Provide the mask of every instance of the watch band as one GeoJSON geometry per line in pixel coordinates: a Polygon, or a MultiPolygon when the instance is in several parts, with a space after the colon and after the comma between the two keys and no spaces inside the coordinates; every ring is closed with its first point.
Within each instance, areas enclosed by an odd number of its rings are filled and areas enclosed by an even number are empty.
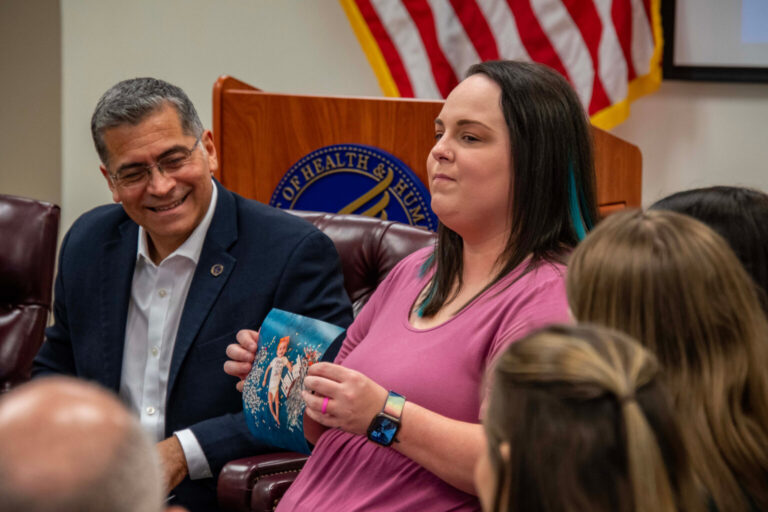
{"type": "Polygon", "coordinates": [[[383,413],[399,420],[401,417],[406,400],[405,396],[399,394],[390,390],[386,401],[382,410],[383,413]]]}

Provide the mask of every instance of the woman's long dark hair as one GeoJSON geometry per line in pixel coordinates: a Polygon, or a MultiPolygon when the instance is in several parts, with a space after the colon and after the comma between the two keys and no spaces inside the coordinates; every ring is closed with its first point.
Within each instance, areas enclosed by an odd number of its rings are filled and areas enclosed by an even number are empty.
{"type": "Polygon", "coordinates": [[[741,187],[716,186],[679,192],[660,200],[651,206],[651,210],[668,210],[689,215],[704,223],[725,238],[757,286],[757,292],[763,309],[768,315],[768,242],[768,195],[760,191],[741,187]]]}
{"type": "MultiPolygon", "coordinates": [[[[483,74],[498,84],[501,90],[501,106],[510,135],[513,167],[509,193],[512,199],[509,213],[511,228],[504,252],[500,257],[500,271],[478,295],[499,281],[531,256],[524,273],[546,260],[561,261],[564,253],[573,248],[598,219],[596,200],[592,138],[588,119],[575,92],[563,77],[546,66],[534,63],[510,61],[489,61],[472,66],[466,76],[483,74]]],[[[460,235],[439,223],[437,248],[424,270],[435,267],[435,272],[418,307],[422,316],[431,317],[459,293],[462,283],[463,257],[463,241],[460,235]]]]}

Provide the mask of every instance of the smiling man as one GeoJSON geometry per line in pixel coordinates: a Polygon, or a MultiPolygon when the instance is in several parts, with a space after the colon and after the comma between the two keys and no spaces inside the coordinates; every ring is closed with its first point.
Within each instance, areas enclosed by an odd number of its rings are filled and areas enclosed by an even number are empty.
{"type": "Polygon", "coordinates": [[[272,449],[255,441],[247,430],[235,379],[222,371],[226,348],[240,328],[257,329],[272,306],[345,326],[351,322],[351,309],[343,288],[338,257],[331,241],[309,223],[226,190],[212,176],[219,166],[211,132],[204,130],[192,103],[181,89],[158,79],[142,78],[120,82],[107,91],[97,104],[91,123],[93,139],[102,164],[100,169],[117,205],[100,206],[78,218],[62,242],[55,290],[54,325],[46,331],[46,339],[35,361],[34,375],[69,374],[96,381],[117,393],[138,416],[144,429],[154,438],[165,472],[165,483],[174,501],[194,511],[215,510],[216,475],[226,461],[272,449]]]}

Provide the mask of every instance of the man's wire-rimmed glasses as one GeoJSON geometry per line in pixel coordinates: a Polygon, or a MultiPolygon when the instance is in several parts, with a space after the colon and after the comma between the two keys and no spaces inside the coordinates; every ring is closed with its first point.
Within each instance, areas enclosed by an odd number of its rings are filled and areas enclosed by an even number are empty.
{"type": "Polygon", "coordinates": [[[190,163],[193,153],[201,139],[202,135],[197,137],[191,148],[177,148],[169,153],[164,155],[153,164],[132,164],[126,167],[119,169],[115,174],[109,173],[116,186],[123,188],[136,188],[144,185],[149,182],[153,168],[157,168],[158,172],[165,175],[172,175],[181,170],[190,163]]]}

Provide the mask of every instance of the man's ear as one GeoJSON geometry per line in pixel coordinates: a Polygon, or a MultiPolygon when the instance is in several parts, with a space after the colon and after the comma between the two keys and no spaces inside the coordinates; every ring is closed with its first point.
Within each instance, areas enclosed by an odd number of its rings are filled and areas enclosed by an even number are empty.
{"type": "Polygon", "coordinates": [[[219,170],[217,154],[211,130],[205,130],[201,138],[201,143],[205,150],[208,161],[209,169],[212,174],[219,170]]]}
{"type": "Polygon", "coordinates": [[[99,168],[102,174],[106,180],[109,188],[112,193],[113,201],[118,203],[122,201],[121,200],[118,193],[116,188],[109,174],[104,165],[100,165],[99,168]]]}

